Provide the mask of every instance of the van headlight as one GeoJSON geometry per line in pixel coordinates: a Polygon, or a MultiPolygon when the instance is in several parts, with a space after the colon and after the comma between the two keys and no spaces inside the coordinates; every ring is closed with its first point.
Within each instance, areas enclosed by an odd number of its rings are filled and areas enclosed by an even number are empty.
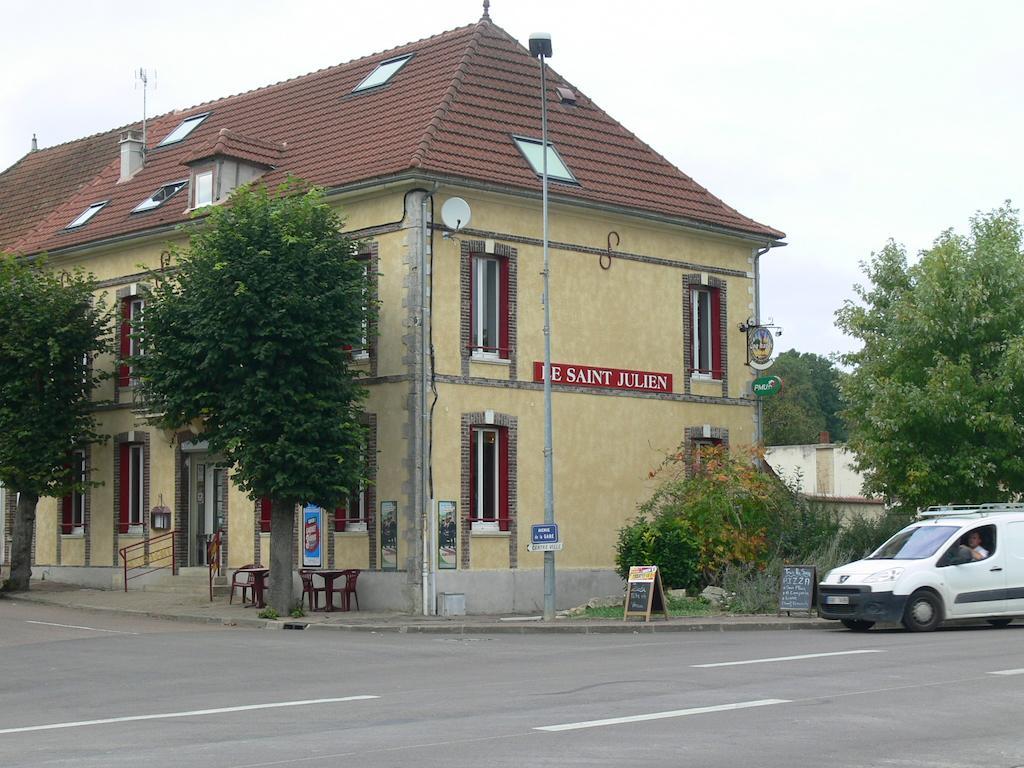
{"type": "Polygon", "coordinates": [[[881,582],[894,581],[901,576],[905,569],[902,567],[896,567],[877,572],[868,576],[864,579],[864,583],[877,583],[881,582]]]}

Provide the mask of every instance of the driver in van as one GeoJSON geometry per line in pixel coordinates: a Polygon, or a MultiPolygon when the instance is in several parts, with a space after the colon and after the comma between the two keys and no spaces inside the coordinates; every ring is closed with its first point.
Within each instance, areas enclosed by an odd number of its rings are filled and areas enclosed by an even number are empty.
{"type": "Polygon", "coordinates": [[[976,530],[970,532],[966,538],[966,545],[971,551],[972,558],[975,560],[983,560],[989,556],[989,551],[982,546],[981,533],[976,530]]]}

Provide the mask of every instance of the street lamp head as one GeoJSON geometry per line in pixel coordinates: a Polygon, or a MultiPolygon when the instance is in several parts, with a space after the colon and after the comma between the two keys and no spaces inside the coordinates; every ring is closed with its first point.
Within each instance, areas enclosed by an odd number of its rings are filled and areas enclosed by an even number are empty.
{"type": "Polygon", "coordinates": [[[529,48],[531,55],[535,57],[548,58],[552,57],[552,50],[551,35],[548,33],[532,33],[529,39],[529,48]]]}

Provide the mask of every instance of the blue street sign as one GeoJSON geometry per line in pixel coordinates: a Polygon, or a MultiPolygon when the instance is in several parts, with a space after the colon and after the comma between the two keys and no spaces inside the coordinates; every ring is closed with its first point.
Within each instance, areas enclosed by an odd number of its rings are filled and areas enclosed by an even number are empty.
{"type": "Polygon", "coordinates": [[[531,543],[536,544],[553,543],[559,541],[558,524],[540,524],[531,526],[531,543]]]}

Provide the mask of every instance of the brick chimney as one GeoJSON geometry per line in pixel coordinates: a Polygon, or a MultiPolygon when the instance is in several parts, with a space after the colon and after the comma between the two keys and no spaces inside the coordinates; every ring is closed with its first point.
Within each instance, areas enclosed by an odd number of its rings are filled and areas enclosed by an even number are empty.
{"type": "Polygon", "coordinates": [[[819,434],[819,444],[831,444],[830,434],[828,431],[821,431],[819,434]]]}
{"type": "Polygon", "coordinates": [[[145,148],[141,131],[129,130],[122,132],[120,139],[120,174],[119,183],[131,178],[137,171],[143,167],[144,161],[145,148]]]}

